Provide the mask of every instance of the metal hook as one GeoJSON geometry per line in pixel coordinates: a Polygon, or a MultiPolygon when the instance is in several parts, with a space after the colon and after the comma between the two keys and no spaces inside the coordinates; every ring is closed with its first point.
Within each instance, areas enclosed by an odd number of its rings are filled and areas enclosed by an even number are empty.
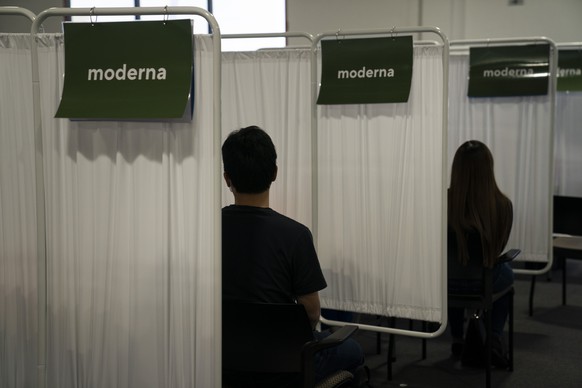
{"type": "Polygon", "coordinates": [[[164,17],[163,24],[165,25],[168,20],[168,7],[167,4],[164,8],[164,17]]]}
{"type": "Polygon", "coordinates": [[[341,39],[340,36],[341,29],[338,29],[338,30],[335,35],[336,35],[336,41],[337,39],[338,43],[342,43],[342,41],[345,36],[346,35],[342,35],[341,39]]]}
{"type": "Polygon", "coordinates": [[[89,16],[90,22],[93,27],[94,25],[94,24],[97,20],[97,16],[95,16],[95,21],[93,21],[93,18],[95,7],[93,7],[90,9],[89,16]]]}
{"type": "Polygon", "coordinates": [[[396,31],[395,33],[396,28],[394,25],[390,31],[391,37],[392,38],[394,39],[397,35],[396,31]]]}

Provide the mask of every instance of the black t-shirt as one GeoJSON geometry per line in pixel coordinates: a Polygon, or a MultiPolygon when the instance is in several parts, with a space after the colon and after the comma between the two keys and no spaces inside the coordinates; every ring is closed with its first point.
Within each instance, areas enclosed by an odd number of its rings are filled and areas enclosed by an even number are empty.
{"type": "Polygon", "coordinates": [[[222,284],[223,299],[270,303],[294,303],[297,297],[321,290],[327,286],[316,253],[311,233],[306,226],[269,208],[231,205],[222,209],[222,284]]]}

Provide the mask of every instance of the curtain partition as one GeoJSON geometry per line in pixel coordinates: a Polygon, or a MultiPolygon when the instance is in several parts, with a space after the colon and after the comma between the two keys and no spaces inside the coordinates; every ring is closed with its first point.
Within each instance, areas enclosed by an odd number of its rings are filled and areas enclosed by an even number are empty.
{"type": "Polygon", "coordinates": [[[47,387],[140,387],[152,385],[165,387],[213,386],[213,341],[220,326],[214,319],[213,207],[207,205],[213,201],[213,143],[211,107],[212,95],[212,42],[209,38],[196,37],[195,66],[196,78],[195,119],[189,123],[72,121],[52,118],[60,100],[64,69],[62,35],[38,35],[46,204],[47,264],[47,387]]]}
{"type": "MultiPolygon", "coordinates": [[[[17,300],[20,314],[8,318],[21,326],[20,331],[37,330],[27,340],[31,349],[25,361],[13,359],[28,350],[24,346],[13,354],[0,353],[3,369],[20,362],[30,383],[21,379],[19,370],[11,370],[7,386],[72,387],[171,387],[220,386],[220,199],[218,190],[220,181],[220,95],[214,91],[220,91],[220,31],[215,21],[207,11],[190,7],[161,8],[71,9],[52,8],[38,15],[32,28],[34,40],[6,69],[4,62],[9,56],[2,55],[0,77],[14,83],[23,78],[22,86],[2,90],[2,99],[16,99],[12,113],[26,117],[13,119],[21,133],[6,135],[12,143],[4,142],[5,117],[2,113],[2,165],[16,167],[25,174],[27,166],[20,159],[34,157],[36,146],[36,167],[25,176],[27,180],[41,182],[42,194],[36,198],[36,218],[31,226],[12,224],[46,248],[46,253],[33,252],[32,264],[21,264],[21,273],[11,269],[11,262],[2,257],[1,265],[12,275],[30,274],[28,278],[10,280],[30,294],[29,300],[17,300]],[[53,118],[61,96],[64,68],[64,42],[61,34],[37,34],[39,25],[47,16],[124,13],[201,15],[213,23],[213,37],[195,36],[195,114],[191,123],[74,121],[53,118]],[[4,151],[12,147],[17,162],[4,151]],[[33,353],[38,343],[38,361],[33,353]]],[[[2,248],[6,234],[4,197],[15,193],[4,194],[5,179],[14,181],[15,174],[9,175],[2,169],[2,248]]],[[[20,199],[34,202],[35,190],[28,190],[22,182],[18,188],[20,199]]],[[[35,244],[15,241],[13,245],[25,245],[30,250],[35,244]]],[[[13,306],[2,302],[2,313],[13,306]]],[[[0,338],[13,338],[11,333],[0,338]]],[[[1,286],[5,287],[4,271],[1,286]]]]}
{"type": "MultiPolygon", "coordinates": [[[[582,120],[582,92],[578,91],[572,92],[566,92],[558,91],[556,98],[555,143],[554,153],[555,173],[555,181],[554,193],[557,195],[577,197],[582,197],[582,151],[582,132],[579,127],[582,120]]],[[[561,50],[582,50],[582,42],[579,43],[560,43],[556,46],[561,50]]]]}
{"type": "MultiPolygon", "coordinates": [[[[322,306],[333,309],[423,320],[444,323],[436,333],[425,333],[361,325],[363,329],[426,337],[440,335],[446,324],[445,208],[444,203],[445,182],[446,112],[448,42],[442,34],[444,45],[420,45],[414,47],[413,74],[409,102],[396,104],[332,105],[318,107],[318,251],[328,286],[321,294],[322,306]]],[[[420,32],[413,28],[395,33],[420,32]]],[[[338,323],[323,319],[327,323],[338,323]]]]}
{"type": "MultiPolygon", "coordinates": [[[[307,49],[292,49],[279,48],[250,52],[222,52],[222,107],[223,139],[233,130],[252,125],[257,125],[265,130],[272,138],[277,150],[279,171],[271,190],[271,207],[276,210],[312,228],[312,190],[311,173],[312,169],[311,92],[311,51],[307,49]]],[[[271,36],[275,34],[247,34],[243,35],[224,35],[223,38],[242,38],[271,36]]],[[[233,202],[232,195],[223,183],[223,206],[233,202]]],[[[311,35],[291,32],[279,35],[305,37],[311,41],[311,35]]]]}
{"type": "Polygon", "coordinates": [[[451,42],[449,109],[448,167],[450,166],[455,152],[462,143],[471,139],[483,141],[490,148],[494,158],[496,179],[501,190],[512,200],[514,209],[514,223],[508,244],[509,248],[518,248],[523,251],[518,260],[548,263],[544,269],[538,271],[516,269],[516,272],[531,274],[545,273],[551,267],[551,221],[553,182],[552,178],[554,98],[555,94],[556,52],[553,42],[544,38],[516,39],[514,40],[489,40],[481,42],[451,42]],[[551,44],[550,70],[551,74],[548,95],[494,98],[467,98],[469,67],[469,56],[468,45],[515,44],[525,44],[534,42],[551,44]]]}
{"type": "Polygon", "coordinates": [[[556,98],[556,116],[555,139],[554,157],[555,169],[555,182],[554,193],[561,196],[582,197],[582,132],[579,125],[582,121],[582,92],[558,92],[556,98]]]}
{"type": "MultiPolygon", "coordinates": [[[[313,49],[271,49],[255,52],[223,53],[223,138],[232,130],[245,126],[256,124],[264,128],[272,136],[278,150],[281,171],[273,187],[272,203],[274,208],[310,226],[316,237],[320,234],[327,235],[331,226],[352,228],[352,225],[337,225],[341,220],[321,211],[321,203],[334,200],[338,197],[337,189],[332,193],[326,192],[321,196],[311,194],[329,187],[325,177],[330,176],[328,170],[322,170],[322,159],[316,155],[332,150],[338,145],[336,158],[354,157],[339,147],[340,143],[329,141],[325,136],[336,139],[338,121],[322,126],[321,122],[329,118],[324,114],[318,115],[313,92],[313,53],[313,49]],[[320,125],[319,129],[314,126],[316,118],[320,125]]],[[[447,74],[443,69],[443,46],[415,47],[415,71],[413,84],[415,103],[403,104],[400,109],[387,105],[365,107],[371,129],[368,135],[354,132],[354,138],[344,139],[347,144],[366,141],[378,145],[376,153],[368,159],[366,154],[357,163],[365,163],[364,170],[378,158],[391,157],[381,150],[383,140],[391,147],[391,139],[384,137],[383,126],[396,127],[400,137],[410,136],[407,141],[402,140],[410,148],[392,157],[407,157],[406,162],[414,161],[415,166],[411,168],[411,174],[422,173],[408,182],[407,189],[427,179],[437,192],[424,191],[423,208],[417,214],[426,211],[424,204],[441,201],[444,136],[443,131],[443,79],[447,74]],[[413,106],[420,112],[420,105],[426,109],[416,118],[409,118],[413,106]],[[425,140],[419,130],[420,122],[426,125],[428,135],[425,140]],[[427,164],[433,168],[427,171],[421,171],[427,164]],[[420,89],[433,87],[428,93],[420,89]],[[407,130],[410,126],[414,127],[413,131],[407,130]],[[417,140],[422,144],[420,149],[417,140]]],[[[441,237],[442,206],[440,202],[431,209],[430,217],[437,213],[423,232],[435,224],[440,224],[431,232],[430,253],[420,255],[434,266],[427,269],[433,276],[434,283],[422,292],[423,296],[414,295],[418,308],[382,310],[384,314],[396,313],[409,317],[413,315],[437,321],[441,320],[442,274],[441,268],[442,252],[441,237]],[[425,307],[431,303],[438,306],[434,309],[425,307]],[[427,293],[434,297],[427,301],[427,293]]],[[[351,284],[324,269],[329,286],[322,294],[324,305],[328,290],[340,290],[342,297],[351,284]]],[[[381,279],[373,274],[376,268],[370,270],[370,278],[376,279],[375,287],[389,284],[395,279],[381,279]]],[[[322,266],[326,267],[326,251],[318,237],[318,249],[322,266]]],[[[393,288],[402,290],[391,301],[401,299],[411,291],[398,285],[393,288]]],[[[375,186],[365,191],[374,192],[374,201],[380,201],[386,191],[380,194],[375,186]]],[[[223,205],[231,201],[230,193],[223,189],[223,205]]],[[[363,276],[355,280],[364,287],[371,280],[363,276]]],[[[351,311],[362,311],[371,304],[366,301],[351,311]]],[[[340,120],[345,123],[351,119],[350,107],[340,120]]],[[[384,237],[374,236],[365,239],[379,244],[384,237]]],[[[418,264],[415,260],[404,265],[410,271],[418,264]]],[[[405,214],[400,214],[399,222],[404,222],[411,209],[405,214]]],[[[399,190],[398,201],[404,201],[401,194],[404,190],[399,190]]],[[[396,170],[402,167],[403,161],[397,166],[388,167],[396,170]]],[[[341,240],[332,240],[332,245],[341,244],[341,240]]],[[[344,265],[338,260],[333,260],[333,265],[344,265]]],[[[410,237],[411,229],[406,228],[406,237],[410,237]]],[[[394,235],[391,239],[396,240],[404,235],[394,235]]],[[[232,36],[225,37],[253,37],[249,35],[232,36]]],[[[351,164],[345,171],[354,170],[351,164]]],[[[368,262],[359,266],[364,270],[368,262]]],[[[411,237],[406,244],[410,249],[411,237]]],[[[396,171],[387,177],[392,179],[396,171]]],[[[326,307],[337,308],[329,303],[326,307]]],[[[382,186],[391,186],[388,181],[382,186]]],[[[372,185],[379,183],[368,181],[372,185]]]]}
{"type": "Polygon", "coordinates": [[[37,343],[38,334],[37,317],[37,238],[35,205],[36,197],[33,118],[31,114],[32,104],[32,92],[30,34],[0,34],[0,387],[36,387],[37,343]]]}

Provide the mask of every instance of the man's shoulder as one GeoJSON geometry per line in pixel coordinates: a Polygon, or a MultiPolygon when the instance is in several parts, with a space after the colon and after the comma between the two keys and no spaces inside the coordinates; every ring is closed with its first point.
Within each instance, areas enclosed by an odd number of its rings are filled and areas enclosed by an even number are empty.
{"type": "Polygon", "coordinates": [[[264,218],[270,222],[277,223],[291,227],[304,229],[308,229],[307,226],[296,220],[290,217],[276,211],[271,208],[263,208],[247,206],[230,205],[222,208],[223,215],[234,215],[238,214],[243,215],[250,215],[264,218]]]}
{"type": "Polygon", "coordinates": [[[309,228],[302,223],[290,217],[283,214],[277,212],[271,209],[273,218],[274,221],[285,227],[293,229],[298,231],[310,233],[309,228]]]}

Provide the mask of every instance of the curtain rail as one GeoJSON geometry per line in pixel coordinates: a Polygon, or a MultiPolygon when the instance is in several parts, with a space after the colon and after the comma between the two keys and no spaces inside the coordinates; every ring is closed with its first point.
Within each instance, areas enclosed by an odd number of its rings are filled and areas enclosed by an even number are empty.
{"type": "Polygon", "coordinates": [[[311,43],[315,37],[313,35],[305,32],[295,32],[289,31],[291,32],[269,33],[256,33],[234,34],[226,34],[222,35],[222,39],[233,39],[242,38],[240,39],[249,38],[267,38],[286,37],[284,38],[293,37],[302,37],[308,39],[311,43]]]}

